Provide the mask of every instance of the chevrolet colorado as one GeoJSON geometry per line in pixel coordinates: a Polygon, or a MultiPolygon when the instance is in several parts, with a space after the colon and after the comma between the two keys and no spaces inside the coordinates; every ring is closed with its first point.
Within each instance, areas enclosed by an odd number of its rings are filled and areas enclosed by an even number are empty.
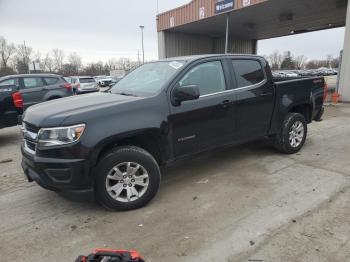
{"type": "Polygon", "coordinates": [[[146,64],[134,70],[105,93],[98,93],[62,99],[30,107],[24,114],[23,123],[22,167],[29,181],[36,181],[40,186],[52,190],[81,190],[93,188],[98,201],[105,207],[115,210],[128,210],[142,207],[148,203],[156,194],[161,182],[160,166],[169,164],[178,159],[211,149],[269,137],[280,152],[288,154],[296,153],[303,147],[307,134],[307,124],[320,119],[323,113],[324,91],[324,78],[313,78],[280,82],[274,83],[268,63],[261,57],[249,55],[205,55],[168,59],[146,64]]]}

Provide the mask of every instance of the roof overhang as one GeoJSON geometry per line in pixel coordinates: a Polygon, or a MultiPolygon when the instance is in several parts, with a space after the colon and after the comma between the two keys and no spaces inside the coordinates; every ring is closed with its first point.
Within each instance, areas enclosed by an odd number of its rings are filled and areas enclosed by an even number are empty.
{"type": "Polygon", "coordinates": [[[175,27],[165,30],[166,31],[205,35],[213,37],[221,37],[225,36],[227,14],[229,17],[229,28],[230,37],[245,39],[256,39],[258,40],[309,32],[345,26],[346,18],[347,0],[269,0],[258,4],[217,15],[211,17],[175,27]]]}

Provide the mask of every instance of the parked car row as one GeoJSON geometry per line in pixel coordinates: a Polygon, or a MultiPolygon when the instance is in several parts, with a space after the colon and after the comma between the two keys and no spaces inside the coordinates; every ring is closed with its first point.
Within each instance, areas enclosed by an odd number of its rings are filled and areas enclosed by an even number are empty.
{"type": "Polygon", "coordinates": [[[22,74],[20,75],[11,75],[0,78],[0,129],[17,125],[20,121],[18,119],[28,107],[39,103],[70,96],[88,93],[96,92],[100,91],[100,87],[111,87],[121,79],[110,77],[99,77],[95,78],[90,76],[77,76],[63,77],[59,75],[51,74],[22,74]]]}
{"type": "Polygon", "coordinates": [[[272,72],[274,78],[286,78],[301,77],[305,77],[324,76],[337,75],[338,73],[339,72],[335,69],[327,68],[318,68],[320,69],[310,70],[277,70],[272,72]]]}
{"type": "Polygon", "coordinates": [[[24,74],[22,75],[13,75],[2,77],[0,79],[0,128],[14,126],[18,124],[18,117],[29,107],[42,102],[53,100],[74,95],[72,85],[65,80],[62,76],[51,74],[24,74]]]}
{"type": "Polygon", "coordinates": [[[72,84],[73,93],[76,94],[81,94],[86,93],[97,92],[99,91],[99,87],[97,83],[93,77],[87,76],[72,76],[68,78],[66,78],[68,82],[72,84]]]}
{"type": "Polygon", "coordinates": [[[97,83],[99,87],[108,87],[112,86],[118,82],[121,78],[109,76],[95,76],[94,78],[97,83]]]}

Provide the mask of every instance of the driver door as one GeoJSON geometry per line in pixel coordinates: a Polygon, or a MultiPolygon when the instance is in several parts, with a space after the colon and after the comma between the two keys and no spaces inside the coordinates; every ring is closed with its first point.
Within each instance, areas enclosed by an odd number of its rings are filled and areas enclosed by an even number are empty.
{"type": "Polygon", "coordinates": [[[234,92],[228,88],[230,85],[230,77],[225,76],[224,63],[220,60],[215,60],[198,63],[188,70],[178,83],[179,89],[182,86],[190,86],[194,85],[198,87],[200,92],[200,99],[183,102],[178,106],[171,105],[171,113],[169,118],[172,134],[173,153],[175,158],[199,152],[228,143],[232,140],[232,133],[234,130],[234,112],[233,103],[235,99],[234,92]]]}

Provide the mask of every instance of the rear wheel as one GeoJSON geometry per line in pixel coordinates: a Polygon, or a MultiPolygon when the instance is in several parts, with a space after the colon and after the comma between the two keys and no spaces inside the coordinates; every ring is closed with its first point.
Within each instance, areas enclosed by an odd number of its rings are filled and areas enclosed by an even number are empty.
{"type": "Polygon", "coordinates": [[[296,113],[288,113],[284,121],[283,125],[279,134],[275,138],[275,148],[279,151],[286,154],[293,154],[298,152],[303,146],[305,142],[307,134],[307,124],[305,118],[302,114],[296,113]]]}
{"type": "Polygon", "coordinates": [[[117,148],[106,155],[100,162],[98,166],[98,173],[96,178],[95,193],[98,201],[104,206],[109,209],[116,210],[128,210],[140,208],[146,205],[156,194],[159,188],[161,177],[160,171],[157,163],[153,157],[146,151],[140,148],[131,146],[126,146],[117,148]]]}

